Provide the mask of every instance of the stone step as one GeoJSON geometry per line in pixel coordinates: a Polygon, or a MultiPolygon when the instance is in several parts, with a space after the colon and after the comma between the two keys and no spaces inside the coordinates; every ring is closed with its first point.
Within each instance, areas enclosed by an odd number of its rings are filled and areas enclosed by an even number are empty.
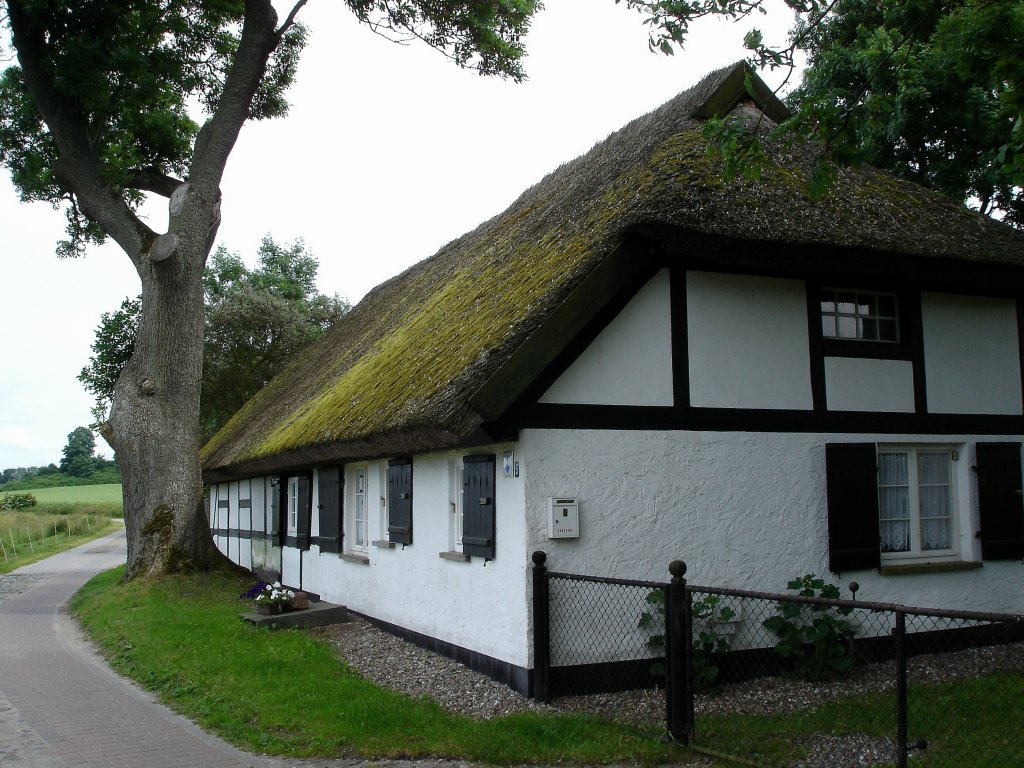
{"type": "Polygon", "coordinates": [[[348,622],[350,618],[346,607],[322,601],[310,603],[308,608],[300,610],[288,611],[277,614],[269,615],[253,612],[240,613],[240,618],[257,626],[265,626],[275,628],[316,627],[348,622]]]}

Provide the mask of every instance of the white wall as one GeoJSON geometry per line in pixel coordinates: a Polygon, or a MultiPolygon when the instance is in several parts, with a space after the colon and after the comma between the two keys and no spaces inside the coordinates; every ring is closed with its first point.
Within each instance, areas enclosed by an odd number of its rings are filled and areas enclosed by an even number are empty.
{"type": "Polygon", "coordinates": [[[937,413],[1020,414],[1022,410],[1020,358],[1016,306],[1013,300],[931,293],[923,293],[922,298],[922,315],[928,410],[937,413]]]}
{"type": "Polygon", "coordinates": [[[826,357],[824,361],[827,405],[829,410],[875,412],[915,412],[913,365],[910,361],[836,357],[826,357]]]}
{"type": "MultiPolygon", "coordinates": [[[[969,444],[987,440],[1007,440],[1007,436],[930,436],[775,434],[771,433],[524,430],[519,447],[527,480],[528,550],[544,549],[551,570],[639,579],[668,580],[668,562],[679,558],[688,564],[687,578],[694,584],[785,592],[788,580],[808,572],[823,575],[844,587],[853,578],[861,584],[860,599],[932,607],[1024,612],[1024,566],[1019,562],[986,562],[980,570],[883,577],[874,570],[829,575],[828,562],[824,443],[852,442],[969,444]],[[548,496],[573,495],[580,499],[580,539],[548,540],[545,520],[548,496]]],[[[976,494],[972,447],[958,460],[958,502],[961,512],[960,538],[965,559],[978,559],[976,494]]]]}
{"type": "MultiPolygon", "coordinates": [[[[303,556],[303,585],[326,600],[346,605],[350,609],[519,666],[529,666],[528,561],[523,522],[523,478],[503,478],[502,453],[513,446],[495,446],[413,458],[413,545],[391,549],[369,546],[367,564],[348,561],[332,553],[321,553],[316,545],[303,556]],[[449,550],[449,458],[461,459],[462,454],[496,453],[496,558],[486,563],[477,556],[469,562],[454,562],[440,558],[438,553],[449,550]]],[[[382,516],[386,514],[375,501],[387,493],[381,482],[386,462],[368,462],[368,495],[370,539],[380,539],[379,530],[387,528],[382,516]]],[[[298,560],[293,550],[285,549],[285,575],[297,574],[298,560]]]]}
{"type": "Polygon", "coordinates": [[[652,278],[556,381],[539,400],[545,403],[556,403],[667,406],[673,405],[671,337],[671,305],[669,271],[665,268],[652,278]]]}
{"type": "Polygon", "coordinates": [[[702,407],[785,409],[812,409],[808,338],[806,289],[803,281],[772,278],[687,271],[687,324],[691,405],[702,407]]]}

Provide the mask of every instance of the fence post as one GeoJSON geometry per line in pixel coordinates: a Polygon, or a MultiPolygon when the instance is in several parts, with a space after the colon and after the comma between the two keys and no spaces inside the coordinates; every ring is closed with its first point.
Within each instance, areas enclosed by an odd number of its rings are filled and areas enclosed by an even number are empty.
{"type": "Polygon", "coordinates": [[[549,702],[550,628],[548,583],[546,571],[546,553],[539,550],[532,553],[533,603],[533,639],[534,663],[533,698],[542,703],[549,702]]]}
{"type": "Polygon", "coordinates": [[[906,768],[908,759],[907,740],[908,723],[907,718],[907,666],[905,640],[905,613],[898,609],[895,613],[895,625],[893,630],[896,658],[896,704],[897,726],[897,757],[896,762],[897,768],[906,768]]]}
{"type": "Polygon", "coordinates": [[[692,620],[689,597],[686,591],[686,582],[683,577],[687,568],[683,561],[675,560],[668,565],[672,577],[668,588],[666,612],[666,691],[667,725],[670,737],[679,744],[690,745],[693,734],[693,700],[690,679],[692,640],[692,620]]]}

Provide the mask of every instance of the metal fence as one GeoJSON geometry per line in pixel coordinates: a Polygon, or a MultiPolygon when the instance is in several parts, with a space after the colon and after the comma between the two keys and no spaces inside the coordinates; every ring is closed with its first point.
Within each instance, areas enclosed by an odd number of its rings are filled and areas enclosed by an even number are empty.
{"type": "MultiPolygon", "coordinates": [[[[687,585],[682,562],[673,562],[671,582],[643,582],[548,572],[544,553],[534,553],[535,697],[545,701],[571,697],[586,704],[586,694],[644,689],[656,697],[664,730],[676,740],[705,752],[763,766],[907,766],[1024,766],[1024,616],[917,608],[856,600],[857,584],[848,585],[852,598],[840,599],[837,588],[811,576],[793,581],[787,595],[687,585]]],[[[636,699],[622,700],[619,710],[633,709],[636,699]]]]}

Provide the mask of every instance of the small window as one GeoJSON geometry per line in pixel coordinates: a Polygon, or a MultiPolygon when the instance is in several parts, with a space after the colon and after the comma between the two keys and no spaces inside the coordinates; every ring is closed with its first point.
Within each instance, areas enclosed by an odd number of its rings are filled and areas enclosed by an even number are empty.
{"type": "Polygon", "coordinates": [[[288,477],[287,494],[287,536],[297,536],[299,504],[299,481],[298,477],[288,477]]]}
{"type": "Polygon", "coordinates": [[[464,500],[465,496],[464,483],[464,468],[461,458],[450,460],[449,507],[450,511],[449,532],[449,551],[458,552],[462,550],[464,517],[464,500]]]}
{"type": "Polygon", "coordinates": [[[897,300],[895,294],[835,289],[822,289],[820,305],[821,309],[822,335],[827,339],[891,342],[899,342],[897,300]]]}
{"type": "Polygon", "coordinates": [[[922,448],[879,448],[878,455],[879,533],[882,557],[886,560],[924,557],[931,558],[956,555],[956,513],[952,449],[922,448]]]}
{"type": "Polygon", "coordinates": [[[355,470],[354,477],[353,500],[353,517],[351,551],[355,552],[366,553],[368,544],[367,484],[367,467],[360,467],[355,470]]]}

